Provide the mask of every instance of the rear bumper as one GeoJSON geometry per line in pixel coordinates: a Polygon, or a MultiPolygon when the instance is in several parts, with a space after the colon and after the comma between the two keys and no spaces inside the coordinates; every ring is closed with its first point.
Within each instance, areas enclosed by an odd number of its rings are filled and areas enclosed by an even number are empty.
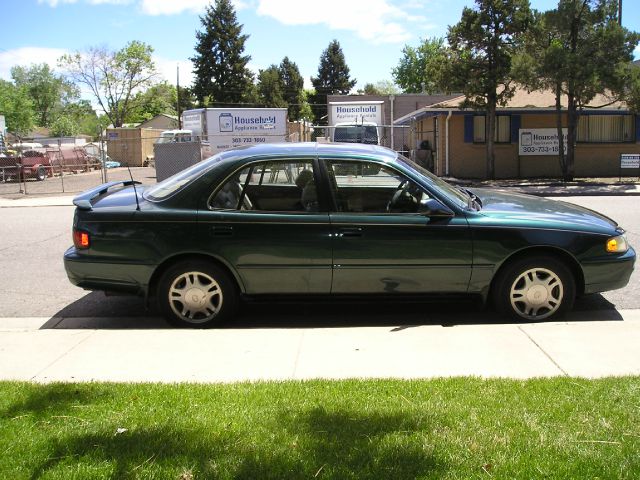
{"type": "Polygon", "coordinates": [[[595,293],[619,289],[625,287],[628,283],[634,268],[636,257],[636,253],[632,247],[625,254],[615,257],[605,257],[582,263],[585,281],[585,294],[595,293]]]}
{"type": "Polygon", "coordinates": [[[79,254],[75,248],[71,247],[64,254],[64,266],[70,282],[75,285],[88,290],[97,290],[142,295],[146,295],[150,278],[156,266],[127,263],[108,263],[96,261],[79,254]]]}

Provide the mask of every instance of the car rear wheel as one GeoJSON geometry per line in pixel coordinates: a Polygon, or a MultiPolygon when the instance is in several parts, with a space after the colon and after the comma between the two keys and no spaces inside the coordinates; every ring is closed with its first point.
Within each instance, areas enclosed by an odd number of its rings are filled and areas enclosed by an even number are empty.
{"type": "Polygon", "coordinates": [[[158,285],[158,296],[159,306],[166,319],[172,324],[179,327],[206,328],[219,324],[235,314],[238,304],[238,295],[236,287],[233,281],[226,272],[216,265],[210,262],[188,261],[179,263],[169,268],[162,276],[158,285]]]}
{"type": "Polygon", "coordinates": [[[561,316],[572,308],[575,297],[575,279],[569,268],[562,262],[552,257],[541,256],[518,260],[508,265],[501,273],[494,286],[493,296],[496,307],[500,312],[517,320],[538,321],[561,316]]]}

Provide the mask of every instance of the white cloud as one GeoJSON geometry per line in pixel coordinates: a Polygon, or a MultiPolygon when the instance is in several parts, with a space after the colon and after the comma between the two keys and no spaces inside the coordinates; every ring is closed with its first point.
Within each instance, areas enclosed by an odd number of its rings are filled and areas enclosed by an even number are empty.
{"type": "Polygon", "coordinates": [[[192,61],[186,60],[177,61],[155,56],[154,59],[159,73],[162,80],[166,80],[170,84],[175,85],[177,77],[177,68],[179,65],[180,83],[180,87],[187,87],[191,85],[194,79],[194,76],[192,71],[193,67],[192,61]]]}
{"type": "Polygon", "coordinates": [[[32,64],[37,64],[46,63],[55,70],[57,67],[57,61],[60,57],[68,52],[63,49],[39,47],[22,47],[15,49],[6,51],[0,50],[0,78],[9,80],[11,78],[10,69],[14,66],[28,66],[32,64]]]}
{"type": "Polygon", "coordinates": [[[638,45],[634,50],[634,58],[638,59],[640,56],[640,45],[638,45]]]}
{"type": "MultiPolygon", "coordinates": [[[[204,11],[205,7],[211,3],[211,0],[141,0],[140,3],[142,10],[145,14],[152,15],[170,15],[182,13],[184,11],[188,11],[198,13],[204,11]]],[[[242,0],[232,0],[232,3],[236,11],[246,8],[247,4],[242,0]]]]}
{"type": "Polygon", "coordinates": [[[389,43],[398,43],[408,40],[413,36],[405,24],[424,21],[423,17],[408,14],[400,8],[391,4],[388,0],[325,0],[320,3],[305,2],[301,0],[281,0],[277,2],[266,0],[259,0],[257,14],[270,17],[286,25],[318,25],[323,24],[332,29],[354,31],[357,36],[374,44],[389,43]]]}

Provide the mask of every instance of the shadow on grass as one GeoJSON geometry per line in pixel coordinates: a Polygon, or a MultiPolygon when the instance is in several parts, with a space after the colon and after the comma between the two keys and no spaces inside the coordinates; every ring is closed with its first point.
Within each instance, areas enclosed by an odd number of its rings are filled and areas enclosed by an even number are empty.
{"type": "Polygon", "coordinates": [[[438,478],[444,472],[444,464],[431,455],[415,434],[429,427],[424,420],[411,415],[390,415],[344,411],[328,412],[319,407],[310,411],[280,413],[271,431],[257,425],[258,438],[251,428],[243,434],[230,430],[212,431],[201,425],[189,429],[177,426],[161,426],[154,428],[140,428],[117,435],[111,432],[67,435],[52,441],[48,450],[48,458],[35,466],[29,478],[36,479],[54,474],[77,472],[78,464],[82,464],[82,468],[101,469],[111,478],[132,478],[151,476],[155,478],[177,478],[186,471],[195,478],[284,479],[332,478],[337,479],[402,479],[422,477],[438,478]],[[287,436],[284,442],[273,442],[272,438],[282,439],[283,430],[287,436]]]}
{"type": "Polygon", "coordinates": [[[101,389],[97,389],[71,384],[64,384],[60,383],[41,386],[25,384],[24,388],[29,390],[24,399],[13,404],[2,413],[2,418],[9,419],[23,415],[31,415],[38,419],[46,417],[53,413],[59,416],[73,411],[72,405],[85,404],[89,402],[95,402],[98,397],[105,398],[109,397],[108,391],[101,389]]]}

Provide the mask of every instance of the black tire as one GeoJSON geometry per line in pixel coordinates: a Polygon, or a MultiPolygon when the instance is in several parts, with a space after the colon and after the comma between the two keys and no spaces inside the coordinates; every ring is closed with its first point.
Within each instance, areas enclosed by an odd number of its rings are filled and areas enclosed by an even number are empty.
{"type": "Polygon", "coordinates": [[[39,181],[43,181],[46,179],[47,175],[47,173],[45,167],[41,166],[39,167],[38,168],[36,174],[36,180],[39,181]]]}
{"type": "Polygon", "coordinates": [[[238,308],[239,298],[237,287],[235,283],[223,269],[211,262],[191,260],[178,263],[167,269],[158,282],[157,296],[159,308],[169,323],[177,327],[206,328],[221,324],[234,316],[238,308]]]}
{"type": "Polygon", "coordinates": [[[547,320],[560,317],[572,308],[576,294],[575,277],[566,264],[552,256],[534,256],[534,257],[516,260],[506,265],[495,282],[492,289],[492,295],[495,306],[500,313],[519,321],[534,321],[547,320]]]}

